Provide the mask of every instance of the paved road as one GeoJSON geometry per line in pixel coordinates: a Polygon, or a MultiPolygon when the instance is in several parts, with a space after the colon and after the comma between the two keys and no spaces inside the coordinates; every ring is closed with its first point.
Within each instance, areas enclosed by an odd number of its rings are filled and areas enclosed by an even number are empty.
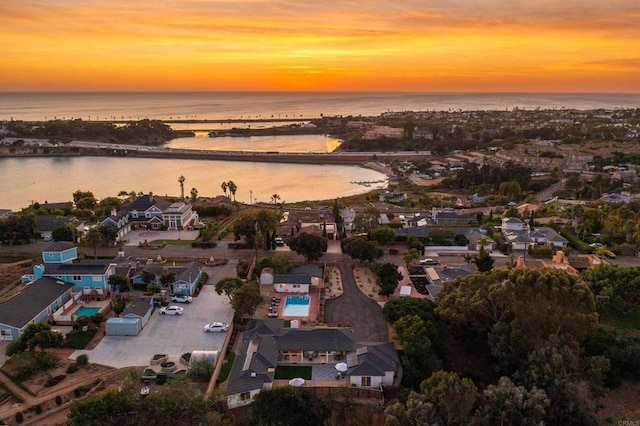
{"type": "Polygon", "coordinates": [[[357,287],[353,274],[353,263],[349,262],[342,262],[337,265],[340,271],[344,293],[339,297],[325,301],[325,322],[332,325],[339,324],[349,324],[354,330],[358,337],[358,341],[385,342],[389,340],[387,324],[383,316],[381,307],[374,301],[365,296],[357,287]]]}
{"type": "Polygon", "coordinates": [[[118,368],[130,366],[147,366],[154,354],[167,354],[178,359],[182,354],[196,350],[215,350],[219,351],[222,347],[225,337],[225,333],[203,333],[204,324],[216,321],[231,323],[233,316],[233,310],[226,296],[216,295],[213,285],[205,285],[199,295],[191,304],[182,304],[185,310],[184,314],[180,316],[172,316],[160,315],[158,310],[154,311],[148,323],[138,336],[105,336],[94,350],[79,350],[74,352],[70,358],[74,359],[85,352],[91,362],[118,368]]]}

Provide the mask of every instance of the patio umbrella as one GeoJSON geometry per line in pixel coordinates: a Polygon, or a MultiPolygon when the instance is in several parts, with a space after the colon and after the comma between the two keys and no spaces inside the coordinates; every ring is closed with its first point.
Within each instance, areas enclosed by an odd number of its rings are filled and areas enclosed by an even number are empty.
{"type": "Polygon", "coordinates": [[[337,363],[335,367],[337,371],[341,372],[342,373],[347,371],[348,369],[348,365],[345,363],[337,363]]]}
{"type": "Polygon", "coordinates": [[[289,385],[296,387],[298,387],[304,385],[305,381],[306,380],[300,377],[295,377],[297,378],[294,378],[289,381],[289,385]]]}

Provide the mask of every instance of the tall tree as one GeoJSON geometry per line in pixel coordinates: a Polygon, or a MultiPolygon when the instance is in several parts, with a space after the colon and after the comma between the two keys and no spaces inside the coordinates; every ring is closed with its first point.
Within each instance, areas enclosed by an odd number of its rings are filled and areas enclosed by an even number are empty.
{"type": "Polygon", "coordinates": [[[263,302],[258,282],[250,281],[235,289],[233,293],[233,298],[231,303],[235,313],[238,318],[243,318],[251,315],[255,310],[257,306],[263,302]]]}
{"type": "Polygon", "coordinates": [[[376,267],[376,273],[378,277],[380,284],[380,288],[378,294],[389,297],[394,292],[397,287],[398,283],[402,278],[402,274],[398,270],[398,266],[391,262],[387,262],[383,264],[376,267]]]}
{"type": "Polygon", "coordinates": [[[224,195],[227,196],[227,193],[228,185],[226,181],[224,183],[223,181],[221,185],[224,195]]]}
{"type": "Polygon", "coordinates": [[[178,179],[178,181],[180,185],[180,196],[184,201],[184,187],[185,177],[181,175],[178,179]]]}
{"type": "Polygon", "coordinates": [[[354,237],[349,237],[341,241],[342,252],[349,255],[351,258],[363,261],[371,261],[382,256],[382,249],[378,247],[377,243],[375,241],[371,241],[365,236],[352,236],[354,237]]]}
{"type": "Polygon", "coordinates": [[[190,198],[192,203],[195,203],[198,197],[198,190],[194,187],[193,187],[190,192],[190,198]]]}
{"type": "Polygon", "coordinates": [[[474,257],[472,261],[476,266],[479,272],[488,272],[492,270],[494,265],[495,261],[484,247],[484,245],[481,245],[479,255],[474,257]]]}
{"type": "Polygon", "coordinates": [[[466,378],[460,378],[456,373],[450,372],[440,371],[435,373],[427,379],[421,383],[421,391],[426,397],[427,401],[432,402],[442,424],[466,424],[477,397],[477,388],[471,380],[466,378]]]}
{"type": "Polygon", "coordinates": [[[233,196],[233,200],[235,203],[235,195],[237,190],[237,186],[231,179],[227,184],[231,195],[233,196]]]}
{"type": "Polygon", "coordinates": [[[121,293],[128,292],[131,290],[131,284],[130,280],[126,275],[117,273],[109,276],[108,281],[109,285],[116,287],[117,291],[121,293]]]}
{"type": "Polygon", "coordinates": [[[102,235],[97,227],[90,228],[85,237],[86,242],[93,248],[94,258],[95,260],[97,257],[97,246],[102,245],[103,241],[102,235]]]}
{"type": "Polygon", "coordinates": [[[543,423],[546,410],[550,403],[549,399],[543,390],[535,388],[529,390],[522,386],[517,386],[507,377],[501,377],[497,385],[490,385],[482,392],[480,404],[475,414],[479,425],[491,426],[496,425],[512,426],[527,425],[538,425],[543,423]]]}
{"type": "Polygon", "coordinates": [[[314,261],[320,259],[326,251],[328,246],[327,239],[323,236],[302,232],[289,241],[289,247],[297,253],[304,256],[309,261],[314,261]]]}
{"type": "Polygon", "coordinates": [[[215,289],[216,293],[220,295],[223,293],[228,297],[231,302],[233,302],[234,292],[243,285],[243,281],[239,278],[235,277],[229,277],[219,280],[215,285],[215,289]]]}
{"type": "Polygon", "coordinates": [[[384,225],[380,225],[375,227],[375,228],[371,230],[371,239],[377,242],[379,246],[385,246],[393,242],[396,236],[395,231],[388,226],[384,225]]]}

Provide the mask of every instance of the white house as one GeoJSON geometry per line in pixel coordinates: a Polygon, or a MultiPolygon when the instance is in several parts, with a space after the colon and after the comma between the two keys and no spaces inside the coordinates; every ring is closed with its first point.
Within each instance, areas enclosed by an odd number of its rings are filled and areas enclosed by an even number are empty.
{"type": "Polygon", "coordinates": [[[527,229],[527,225],[520,219],[515,217],[507,217],[502,219],[502,232],[509,231],[524,231],[527,229]]]}
{"type": "Polygon", "coordinates": [[[347,364],[343,376],[352,387],[364,387],[380,392],[383,386],[396,384],[399,360],[392,342],[356,342],[352,329],[328,327],[316,328],[285,328],[283,320],[259,320],[245,332],[239,354],[235,359],[227,383],[226,392],[229,409],[250,404],[260,391],[272,389],[276,383],[275,370],[280,365],[302,365],[324,367],[341,363],[347,364]]]}

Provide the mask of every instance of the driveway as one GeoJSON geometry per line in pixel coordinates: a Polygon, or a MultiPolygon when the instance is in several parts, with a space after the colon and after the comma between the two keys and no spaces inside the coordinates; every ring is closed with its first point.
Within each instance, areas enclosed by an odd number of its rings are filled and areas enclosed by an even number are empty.
{"type": "Polygon", "coordinates": [[[349,324],[354,330],[359,341],[372,342],[385,342],[389,341],[387,324],[382,313],[382,309],[378,303],[364,295],[357,287],[353,274],[353,265],[350,263],[339,263],[337,266],[340,270],[343,289],[343,294],[336,298],[325,300],[325,322],[332,325],[343,324],[349,324]]]}
{"type": "Polygon", "coordinates": [[[194,350],[220,350],[225,339],[225,333],[203,333],[203,326],[207,323],[218,321],[231,323],[233,318],[233,310],[227,297],[217,295],[213,285],[204,285],[199,295],[191,304],[179,304],[185,308],[184,314],[180,316],[160,315],[159,310],[155,310],[150,320],[138,336],[105,336],[94,350],[77,350],[71,356],[74,360],[79,354],[87,353],[91,362],[118,368],[130,366],[146,366],[154,354],[165,354],[176,357],[194,350]]]}
{"type": "Polygon", "coordinates": [[[126,246],[137,246],[146,240],[148,242],[159,240],[186,240],[191,241],[196,240],[199,234],[199,231],[166,231],[144,230],[134,230],[126,234],[125,238],[126,242],[126,246]]]}

